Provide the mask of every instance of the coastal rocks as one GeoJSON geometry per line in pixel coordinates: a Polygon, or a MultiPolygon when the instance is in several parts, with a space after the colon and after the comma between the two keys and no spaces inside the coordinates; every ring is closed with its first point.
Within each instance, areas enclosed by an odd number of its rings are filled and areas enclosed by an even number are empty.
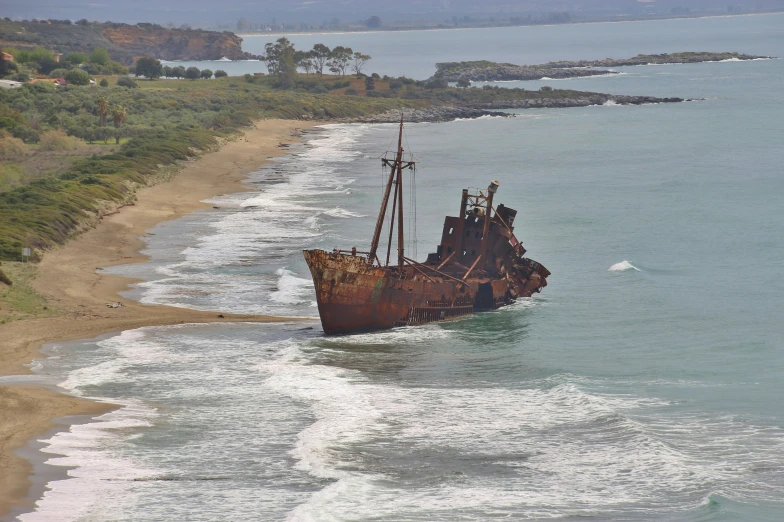
{"type": "Polygon", "coordinates": [[[461,80],[474,81],[522,81],[548,79],[564,79],[586,77],[601,75],[618,74],[614,71],[603,70],[554,68],[544,65],[532,66],[482,61],[474,62],[449,62],[436,64],[437,71],[433,78],[443,79],[452,82],[456,82],[461,80]]]}
{"type": "Polygon", "coordinates": [[[589,67],[611,67],[672,64],[696,63],[726,61],[743,61],[763,59],[773,59],[773,57],[733,53],[684,52],[678,53],[647,55],[638,55],[634,58],[624,59],[610,59],[587,61],[569,61],[549,62],[546,66],[556,69],[565,69],[589,67]]]}
{"type": "Polygon", "coordinates": [[[352,122],[363,123],[395,123],[400,121],[402,112],[404,120],[407,122],[419,123],[424,122],[443,122],[452,121],[458,119],[472,119],[487,116],[510,117],[508,113],[499,112],[473,107],[441,106],[421,109],[393,109],[376,115],[359,117],[351,120],[352,122]]]}
{"type": "Polygon", "coordinates": [[[573,107],[584,107],[600,105],[637,105],[667,103],[679,103],[687,100],[680,98],[660,98],[649,96],[634,96],[599,94],[594,94],[586,96],[571,98],[535,98],[512,100],[502,100],[474,105],[485,110],[512,109],[568,108],[573,107]]]}
{"type": "Polygon", "coordinates": [[[404,121],[413,123],[432,122],[445,122],[460,119],[473,119],[483,117],[511,117],[515,115],[500,110],[584,107],[602,105],[638,105],[668,103],[676,103],[687,101],[681,98],[661,98],[649,96],[637,96],[598,94],[585,95],[587,96],[568,98],[540,97],[536,98],[499,100],[483,103],[475,103],[468,106],[442,106],[419,109],[392,109],[382,113],[370,116],[366,116],[345,120],[352,123],[399,123],[402,113],[404,121]]]}
{"type": "Polygon", "coordinates": [[[563,79],[620,74],[607,67],[694,63],[728,61],[741,61],[763,59],[772,59],[772,57],[732,53],[684,52],[679,53],[648,55],[641,55],[627,59],[612,59],[550,62],[542,65],[519,65],[486,61],[448,62],[436,64],[437,71],[431,79],[442,79],[450,82],[465,81],[524,81],[548,79],[563,79]]]}

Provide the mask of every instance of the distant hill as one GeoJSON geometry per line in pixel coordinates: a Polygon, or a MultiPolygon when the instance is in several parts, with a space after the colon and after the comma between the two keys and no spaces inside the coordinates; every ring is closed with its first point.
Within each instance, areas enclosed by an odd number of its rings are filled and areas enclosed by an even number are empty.
{"type": "Polygon", "coordinates": [[[215,60],[225,57],[232,59],[242,59],[252,57],[243,51],[241,47],[242,39],[230,32],[220,32],[201,30],[165,28],[159,25],[142,23],[135,25],[116,23],[97,23],[84,20],[77,22],[53,20],[12,22],[7,20],[0,20],[0,47],[30,48],[39,46],[59,52],[89,52],[97,47],[107,49],[113,59],[122,63],[131,63],[135,57],[145,55],[167,60],[215,60]]]}

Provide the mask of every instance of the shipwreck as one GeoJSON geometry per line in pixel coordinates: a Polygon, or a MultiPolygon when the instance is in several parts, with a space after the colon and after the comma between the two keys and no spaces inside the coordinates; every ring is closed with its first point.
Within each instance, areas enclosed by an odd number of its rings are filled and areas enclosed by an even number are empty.
{"type": "Polygon", "coordinates": [[[397,152],[382,158],[382,164],[391,167],[369,251],[335,249],[331,252],[320,250],[305,250],[304,255],[313,278],[319,313],[324,332],[329,335],[372,331],[448,320],[482,311],[493,310],[541,291],[546,285],[550,273],[543,265],[524,256],[526,250],[514,234],[514,224],[517,211],[501,204],[496,207],[492,204],[500,183],[492,181],[486,190],[463,190],[458,215],[445,217],[441,241],[435,252],[428,255],[424,263],[406,257],[404,231],[403,172],[414,167],[413,158],[405,160],[402,146],[403,122],[401,117],[397,152]],[[377,255],[387,213],[391,214],[385,263],[377,255]],[[397,257],[390,262],[394,231],[397,231],[397,257]]]}

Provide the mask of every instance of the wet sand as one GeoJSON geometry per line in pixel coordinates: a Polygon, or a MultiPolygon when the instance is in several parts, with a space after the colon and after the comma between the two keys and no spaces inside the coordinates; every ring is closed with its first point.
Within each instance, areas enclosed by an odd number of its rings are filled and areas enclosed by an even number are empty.
{"type": "MultiPolygon", "coordinates": [[[[123,264],[142,262],[147,258],[139,253],[145,245],[139,237],[156,224],[183,216],[197,209],[210,207],[201,201],[220,194],[249,190],[241,182],[269,158],[284,154],[287,150],[278,145],[298,141],[298,131],[315,126],[320,123],[288,120],[265,120],[246,130],[244,137],[226,144],[218,151],[210,153],[188,163],[172,181],[139,190],[136,203],[102,219],[99,225],[61,247],[46,254],[38,267],[38,274],[33,284],[37,291],[49,299],[49,307],[58,310],[58,317],[17,321],[0,326],[0,375],[30,374],[27,364],[41,356],[38,350],[46,343],[95,337],[103,333],[127,330],[141,327],[189,323],[228,322],[274,322],[282,319],[269,316],[223,314],[162,306],[145,305],[118,295],[136,281],[128,278],[101,273],[97,269],[123,264]],[[109,308],[109,303],[122,303],[121,307],[109,308]]],[[[31,502],[28,495],[32,465],[14,452],[29,441],[55,427],[53,419],[73,415],[99,415],[112,409],[111,405],[96,403],[57,393],[41,387],[12,385],[0,387],[0,516],[6,515],[11,507],[31,502]]]]}

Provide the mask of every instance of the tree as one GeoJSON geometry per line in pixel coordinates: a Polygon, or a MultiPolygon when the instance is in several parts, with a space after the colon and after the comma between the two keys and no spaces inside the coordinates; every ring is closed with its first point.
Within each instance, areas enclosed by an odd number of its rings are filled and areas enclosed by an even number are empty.
{"type": "Polygon", "coordinates": [[[294,62],[296,67],[304,70],[307,75],[312,71],[314,67],[314,63],[311,57],[311,52],[299,51],[294,51],[294,62]]]}
{"type": "Polygon", "coordinates": [[[150,56],[145,56],[138,58],[135,64],[135,77],[143,76],[150,79],[155,79],[160,77],[163,73],[163,67],[160,61],[150,56]]]}
{"type": "Polygon", "coordinates": [[[381,19],[377,16],[371,16],[367,21],[366,19],[365,25],[370,28],[376,28],[381,27],[382,23],[381,19]]]}
{"type": "Polygon", "coordinates": [[[177,66],[173,68],[171,72],[173,78],[174,77],[180,79],[185,77],[186,75],[186,70],[184,66],[177,66]]]}
{"type": "Polygon", "coordinates": [[[48,75],[52,71],[59,67],[58,62],[51,56],[46,56],[37,60],[37,69],[40,74],[48,75]]]}
{"type": "Polygon", "coordinates": [[[350,47],[336,46],[330,54],[330,60],[328,63],[331,71],[338,72],[341,76],[345,76],[345,71],[349,64],[353,58],[353,51],[350,47]]]}
{"type": "MultiPolygon", "coordinates": [[[[115,105],[111,108],[111,112],[114,126],[117,130],[121,127],[127,117],[128,112],[126,107],[118,104],[119,105],[115,105]]],[[[120,133],[115,133],[116,144],[119,144],[121,135],[120,133]]]]}
{"type": "Polygon", "coordinates": [[[172,76],[172,67],[168,66],[164,66],[163,69],[163,76],[167,78],[173,77],[172,76]]]}
{"type": "Polygon", "coordinates": [[[370,91],[375,90],[375,80],[371,77],[367,77],[365,80],[365,87],[366,91],[370,91]]]}
{"type": "Polygon", "coordinates": [[[353,55],[353,69],[357,75],[361,74],[361,71],[364,66],[371,58],[369,55],[363,54],[360,52],[355,52],[353,55]]]}
{"type": "Polygon", "coordinates": [[[202,69],[200,75],[202,79],[211,79],[213,75],[213,74],[212,70],[208,69],[204,69],[203,71],[202,69]]]}
{"type": "Polygon", "coordinates": [[[101,48],[97,48],[92,51],[89,58],[89,61],[100,65],[107,65],[110,61],[110,57],[108,51],[101,48]]]}
{"type": "Polygon", "coordinates": [[[216,79],[218,78],[227,77],[228,75],[229,74],[225,71],[221,70],[216,70],[218,71],[215,71],[214,75],[216,79]]]}
{"type": "Polygon", "coordinates": [[[457,82],[457,87],[464,88],[468,88],[471,84],[470,80],[464,78],[460,78],[457,82]]]}
{"type": "Polygon", "coordinates": [[[100,87],[101,87],[105,88],[109,86],[109,83],[107,79],[106,78],[102,78],[99,83],[100,87]]]}
{"type": "Polygon", "coordinates": [[[185,70],[185,75],[184,75],[186,79],[194,80],[198,79],[200,75],[200,71],[198,68],[194,67],[190,67],[185,70]]]}
{"type": "Polygon", "coordinates": [[[108,111],[108,97],[105,95],[100,95],[97,99],[98,107],[98,111],[100,118],[100,126],[105,128],[107,118],[106,118],[108,111]]]}
{"type": "Polygon", "coordinates": [[[17,68],[14,62],[5,59],[0,51],[0,78],[4,77],[13,73],[17,71],[17,68]]]}
{"type": "Polygon", "coordinates": [[[65,57],[65,61],[72,65],[77,66],[88,61],[88,57],[84,54],[79,52],[71,52],[65,57]]]}
{"type": "Polygon", "coordinates": [[[323,69],[325,65],[326,65],[330,58],[331,50],[326,45],[322,44],[315,44],[311,52],[311,56],[314,62],[315,68],[319,75],[322,75],[323,69]]]}
{"type": "Polygon", "coordinates": [[[90,78],[88,73],[80,69],[72,69],[66,73],[64,77],[69,84],[82,86],[90,84],[90,78]]]}
{"type": "Polygon", "coordinates": [[[266,62],[269,73],[278,77],[278,86],[285,88],[289,88],[293,85],[296,74],[295,56],[296,52],[292,43],[287,38],[284,37],[277,39],[276,43],[269,43],[265,45],[266,55],[261,58],[266,62]]]}

